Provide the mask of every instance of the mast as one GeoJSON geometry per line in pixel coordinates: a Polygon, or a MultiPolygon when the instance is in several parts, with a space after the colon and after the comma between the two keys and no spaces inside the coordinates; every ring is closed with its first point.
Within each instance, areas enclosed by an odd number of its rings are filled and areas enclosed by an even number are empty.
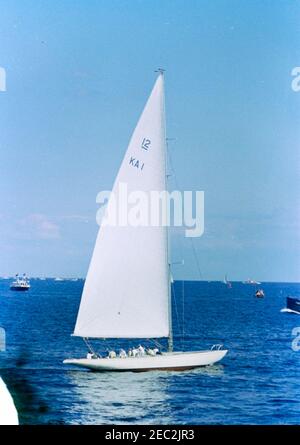
{"type": "MultiPolygon", "coordinates": [[[[171,352],[173,351],[173,337],[172,314],[172,305],[171,282],[171,265],[169,260],[170,252],[170,248],[169,231],[167,226],[166,231],[166,239],[167,253],[166,257],[168,272],[169,281],[168,282],[168,316],[169,326],[168,347],[168,351],[171,352]]],[[[168,188],[168,176],[167,172],[168,148],[166,132],[166,122],[165,101],[165,97],[164,88],[163,89],[163,97],[164,125],[165,155],[165,190],[169,189],[168,188]]],[[[164,86],[164,69],[160,68],[156,71],[158,71],[162,77],[163,83],[163,88],[164,86]]],[[[166,207],[166,213],[168,210],[166,207]]],[[[166,204],[167,207],[167,201],[166,204]]]]}

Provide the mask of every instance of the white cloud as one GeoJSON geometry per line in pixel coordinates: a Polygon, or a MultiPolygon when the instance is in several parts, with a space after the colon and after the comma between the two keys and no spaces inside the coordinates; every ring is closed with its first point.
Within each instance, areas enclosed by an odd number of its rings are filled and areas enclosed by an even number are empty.
{"type": "Polygon", "coordinates": [[[30,214],[21,220],[20,223],[24,232],[25,232],[26,237],[32,238],[45,239],[56,239],[60,238],[60,229],[58,225],[54,222],[49,219],[50,218],[43,214],[30,214]]]}
{"type": "Polygon", "coordinates": [[[1,92],[5,92],[6,90],[6,72],[4,68],[2,67],[0,67],[0,90],[1,92]]]}
{"type": "Polygon", "coordinates": [[[64,220],[72,220],[80,222],[87,223],[89,222],[89,218],[87,216],[83,215],[76,214],[73,214],[69,215],[65,215],[60,217],[59,219],[63,221],[64,220]]]}

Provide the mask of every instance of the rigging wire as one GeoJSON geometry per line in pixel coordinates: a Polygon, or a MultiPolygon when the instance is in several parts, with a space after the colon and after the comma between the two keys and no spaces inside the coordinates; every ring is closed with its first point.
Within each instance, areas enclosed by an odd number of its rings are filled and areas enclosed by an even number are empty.
{"type": "MultiPolygon", "coordinates": [[[[182,333],[181,335],[182,343],[182,349],[184,349],[184,311],[182,311],[182,319],[180,324],[180,321],[177,302],[175,286],[174,281],[171,286],[174,298],[173,298],[178,327],[179,332],[181,329],[182,333]]],[[[170,169],[170,172],[168,176],[171,176],[174,180],[175,186],[177,190],[179,190],[179,186],[175,172],[173,161],[170,150],[169,151],[168,141],[176,140],[174,138],[170,138],[168,139],[167,140],[167,147],[168,165],[170,169]]],[[[183,256],[182,251],[182,247],[180,244],[181,256],[182,258],[183,256]]],[[[184,280],[183,282],[182,281],[184,287],[184,280]]]]}
{"type": "Polygon", "coordinates": [[[156,339],[146,339],[149,340],[151,343],[152,341],[157,348],[158,346],[158,349],[163,350],[164,348],[164,346],[156,339]]]}
{"type": "Polygon", "coordinates": [[[185,319],[185,289],[184,280],[182,280],[182,349],[184,352],[185,348],[185,323],[184,325],[185,319]]]}
{"type": "MultiPolygon", "coordinates": [[[[193,239],[194,238],[190,237],[190,241],[197,268],[197,271],[200,279],[204,278],[203,277],[203,276],[200,266],[197,253],[195,248],[195,244],[193,239]]],[[[175,172],[172,156],[170,150],[167,150],[169,164],[172,175],[169,176],[172,176],[174,178],[174,182],[176,187],[178,190],[180,189],[179,185],[175,172]]],[[[167,139],[170,140],[176,140],[174,139],[167,139]]],[[[167,143],[167,147],[168,149],[168,145],[167,143]]]]}
{"type": "MultiPolygon", "coordinates": [[[[169,151],[168,141],[176,140],[173,138],[167,138],[167,148],[168,164],[170,169],[170,173],[172,173],[167,176],[172,176],[174,180],[175,185],[178,191],[180,189],[178,181],[176,175],[172,157],[170,149],[169,151]]],[[[183,279],[182,282],[182,336],[182,340],[183,348],[184,350],[185,332],[185,309],[184,311],[185,303],[185,283],[183,279]]],[[[196,266],[198,275],[200,280],[204,278],[201,270],[199,261],[194,241],[192,237],[190,237],[190,242],[194,259],[196,266]]],[[[175,287],[174,290],[174,296],[175,308],[177,308],[176,304],[176,300],[175,287]]],[[[180,245],[180,249],[182,253],[182,245],[180,245]]]]}
{"type": "Polygon", "coordinates": [[[175,291],[175,286],[173,282],[171,285],[171,292],[172,292],[174,296],[173,300],[174,302],[176,318],[179,330],[180,330],[180,322],[178,308],[176,296],[175,291]]]}
{"type": "Polygon", "coordinates": [[[95,351],[88,338],[89,337],[83,337],[83,340],[87,347],[89,352],[93,354],[98,355],[96,351],[95,351]]]}
{"type": "Polygon", "coordinates": [[[192,249],[196,264],[198,274],[200,279],[202,280],[203,279],[203,275],[200,266],[197,253],[195,247],[195,243],[194,245],[193,238],[191,237],[189,238],[191,243],[192,249]]]}

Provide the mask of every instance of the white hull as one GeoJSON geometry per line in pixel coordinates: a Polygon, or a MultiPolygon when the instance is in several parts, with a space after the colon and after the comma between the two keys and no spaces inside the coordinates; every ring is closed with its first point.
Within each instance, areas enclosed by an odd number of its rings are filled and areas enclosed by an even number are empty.
{"type": "Polygon", "coordinates": [[[130,357],[124,358],[120,358],[74,359],[66,359],[63,363],[91,369],[97,371],[139,371],[162,370],[184,370],[213,364],[221,360],[226,354],[228,350],[207,350],[209,351],[186,352],[162,353],[164,354],[153,356],[130,357]]]}
{"type": "Polygon", "coordinates": [[[300,315],[300,312],[287,308],[284,308],[280,310],[280,312],[284,312],[297,314],[300,315]]]}
{"type": "Polygon", "coordinates": [[[18,419],[18,415],[12,398],[5,384],[1,378],[0,379],[0,425],[17,425],[19,424],[18,419]]]}

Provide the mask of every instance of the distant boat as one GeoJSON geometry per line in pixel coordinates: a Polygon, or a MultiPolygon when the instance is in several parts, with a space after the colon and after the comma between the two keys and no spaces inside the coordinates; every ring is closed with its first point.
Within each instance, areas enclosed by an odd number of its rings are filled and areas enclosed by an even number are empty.
{"type": "MultiPolygon", "coordinates": [[[[228,353],[218,344],[208,350],[181,352],[173,352],[173,342],[171,292],[170,284],[172,280],[168,255],[168,237],[167,228],[161,225],[156,227],[118,227],[102,226],[99,231],[84,287],[73,336],[83,337],[90,351],[85,358],[63,360],[65,363],[100,371],[138,371],[161,370],[183,370],[212,364],[221,360],[228,353]],[[157,348],[145,350],[142,346],[129,350],[127,355],[122,349],[117,357],[115,351],[110,351],[109,356],[103,358],[95,354],[87,338],[114,339],[118,338],[145,339],[168,338],[168,352],[160,352],[157,348]]],[[[126,182],[130,190],[142,190],[147,193],[153,190],[166,191],[166,146],[164,102],[164,79],[161,71],[133,134],[113,188],[113,194],[118,195],[119,183],[126,182]]]]}
{"type": "Polygon", "coordinates": [[[230,281],[228,281],[227,276],[226,274],[223,281],[223,282],[228,288],[232,288],[232,285],[230,281]]]}
{"type": "Polygon", "coordinates": [[[59,277],[57,277],[53,280],[56,281],[64,281],[64,279],[59,277]]]}
{"type": "Polygon", "coordinates": [[[26,291],[30,289],[30,283],[25,273],[21,278],[18,274],[16,274],[15,279],[10,286],[10,289],[14,291],[26,291]]]}
{"type": "Polygon", "coordinates": [[[294,313],[300,315],[300,299],[292,297],[287,297],[287,307],[281,310],[281,312],[287,312],[294,313]]]}
{"type": "Polygon", "coordinates": [[[264,298],[265,295],[263,289],[259,289],[255,292],[255,296],[258,298],[264,298]]]}
{"type": "Polygon", "coordinates": [[[261,284],[260,282],[253,280],[249,279],[243,282],[243,284],[257,285],[261,284]]]}

